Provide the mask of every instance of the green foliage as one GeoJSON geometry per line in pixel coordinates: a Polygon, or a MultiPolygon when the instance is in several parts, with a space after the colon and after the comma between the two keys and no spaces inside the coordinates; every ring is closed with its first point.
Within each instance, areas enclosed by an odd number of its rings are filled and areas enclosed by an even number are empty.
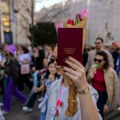
{"type": "Polygon", "coordinates": [[[30,25],[29,29],[30,35],[28,37],[32,43],[33,45],[37,45],[52,44],[56,44],[57,42],[57,35],[56,30],[54,24],[55,23],[47,23],[49,22],[45,23],[40,22],[35,25],[34,26],[30,25]]]}

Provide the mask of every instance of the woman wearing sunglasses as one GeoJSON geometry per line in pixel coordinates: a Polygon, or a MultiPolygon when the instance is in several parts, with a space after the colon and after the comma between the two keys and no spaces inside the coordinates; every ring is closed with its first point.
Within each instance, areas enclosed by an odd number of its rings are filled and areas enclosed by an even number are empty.
{"type": "Polygon", "coordinates": [[[97,106],[100,111],[100,113],[102,116],[103,118],[103,112],[105,109],[108,110],[112,109],[116,109],[117,105],[118,95],[118,79],[116,73],[113,68],[110,67],[107,55],[104,51],[100,51],[96,53],[94,60],[96,64],[91,67],[88,73],[88,80],[97,91],[98,91],[99,97],[97,104],[97,106]]]}

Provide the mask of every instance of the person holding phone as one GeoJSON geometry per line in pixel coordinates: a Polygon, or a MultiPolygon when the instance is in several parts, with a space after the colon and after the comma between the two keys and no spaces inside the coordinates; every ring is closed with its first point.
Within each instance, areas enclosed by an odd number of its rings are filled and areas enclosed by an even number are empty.
{"type": "Polygon", "coordinates": [[[105,106],[105,111],[111,110],[112,109],[116,109],[117,105],[118,95],[119,88],[118,84],[118,80],[115,70],[111,67],[110,66],[107,54],[103,51],[100,51],[96,53],[94,60],[97,65],[98,66],[94,65],[90,68],[90,69],[88,73],[88,80],[97,91],[99,95],[98,102],[97,101],[97,106],[100,111],[100,113],[102,116],[103,117],[104,115],[103,110],[104,112],[104,108],[105,106]]]}
{"type": "MultiPolygon", "coordinates": [[[[95,89],[88,85],[85,72],[85,69],[81,63],[75,59],[71,57],[67,57],[64,61],[68,66],[64,66],[64,67],[56,65],[57,71],[58,74],[62,74],[63,78],[63,79],[55,81],[51,86],[50,89],[49,93],[47,109],[46,120],[102,120],[102,119],[97,110],[96,103],[98,98],[98,94],[95,89]],[[94,112],[94,116],[93,114],[94,112]]],[[[54,56],[56,60],[57,58],[57,45],[54,50],[54,56]]]]}

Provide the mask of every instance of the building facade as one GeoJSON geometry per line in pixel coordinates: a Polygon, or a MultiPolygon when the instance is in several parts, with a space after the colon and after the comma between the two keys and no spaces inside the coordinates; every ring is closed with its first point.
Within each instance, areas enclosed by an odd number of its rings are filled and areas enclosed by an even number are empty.
{"type": "MultiPolygon", "coordinates": [[[[32,13],[34,13],[34,0],[2,0],[2,2],[6,3],[8,6],[9,11],[7,15],[10,23],[9,29],[10,29],[11,32],[12,30],[12,39],[13,43],[18,44],[29,44],[30,42],[27,37],[29,33],[29,25],[33,22],[34,18],[33,19],[32,13]]],[[[3,31],[5,27],[6,26],[3,26],[3,31]]],[[[5,41],[5,38],[4,39],[5,41]]]]}
{"type": "Polygon", "coordinates": [[[67,2],[58,4],[49,8],[48,9],[44,8],[38,13],[37,14],[38,17],[36,18],[40,21],[51,21],[56,23],[57,22],[62,22],[64,23],[70,18],[74,19],[76,14],[81,12],[80,11],[83,9],[88,9],[89,13],[89,17],[87,27],[87,39],[86,43],[89,44],[93,44],[95,40],[96,37],[103,37],[106,44],[110,44],[113,40],[118,41],[120,44],[120,34],[119,36],[120,30],[120,16],[119,12],[120,8],[120,0],[68,0],[67,2]]]}

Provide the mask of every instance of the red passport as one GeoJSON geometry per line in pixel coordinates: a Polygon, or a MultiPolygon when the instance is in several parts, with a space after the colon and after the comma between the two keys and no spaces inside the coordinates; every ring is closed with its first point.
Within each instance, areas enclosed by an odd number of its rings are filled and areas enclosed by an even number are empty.
{"type": "Polygon", "coordinates": [[[65,64],[64,59],[68,57],[69,56],[70,56],[76,59],[82,63],[82,47],[83,41],[82,43],[83,39],[83,28],[59,28],[58,31],[58,61],[57,59],[58,65],[65,66],[65,64]]]}

